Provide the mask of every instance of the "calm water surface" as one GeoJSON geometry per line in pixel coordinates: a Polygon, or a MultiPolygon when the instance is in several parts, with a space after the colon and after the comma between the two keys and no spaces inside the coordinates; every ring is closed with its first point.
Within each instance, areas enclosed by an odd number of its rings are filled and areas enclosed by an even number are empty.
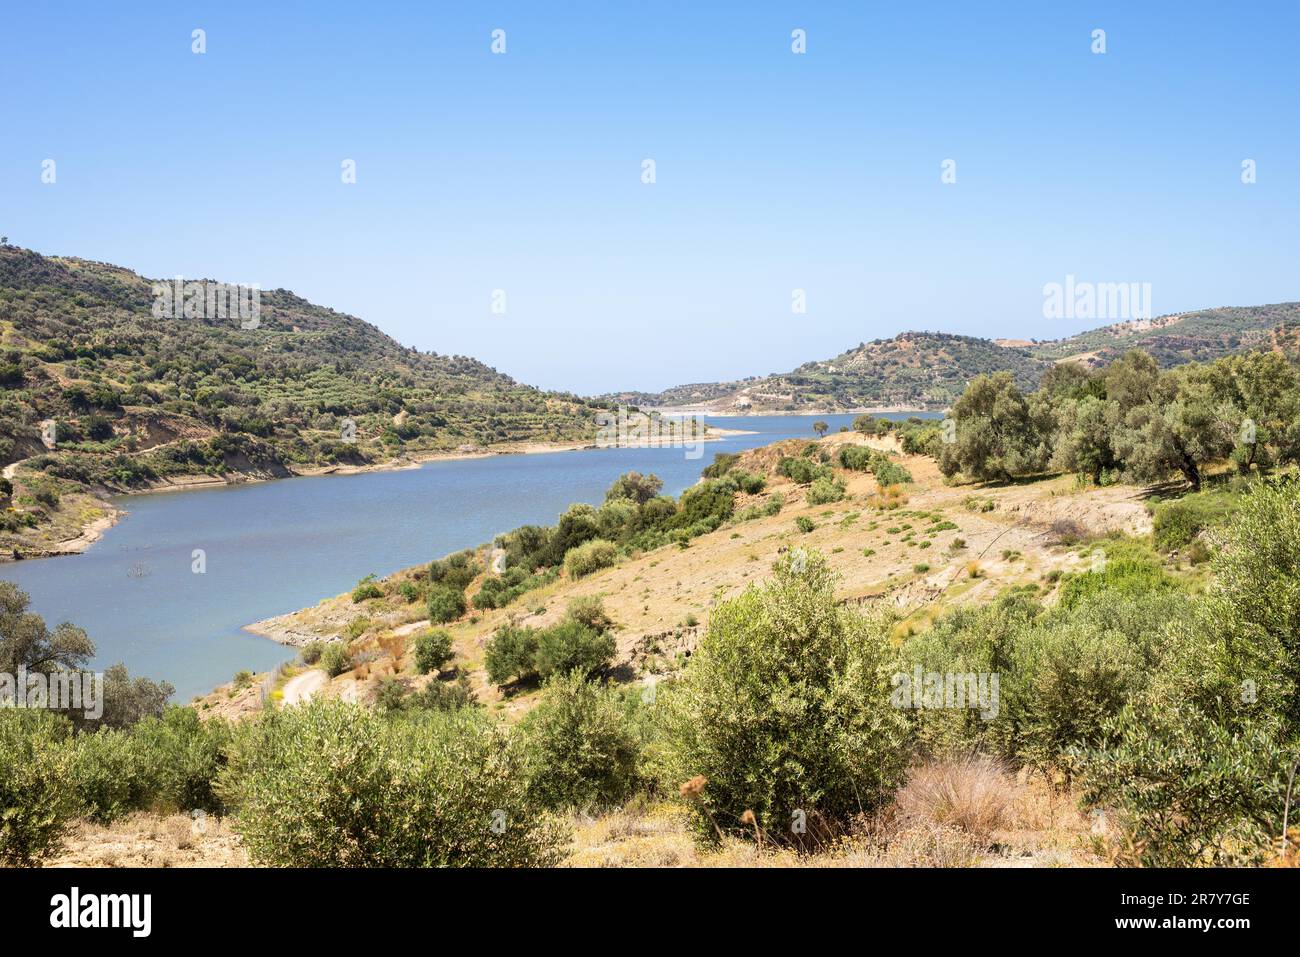
{"type": "Polygon", "coordinates": [[[851,422],[852,415],[723,418],[709,421],[720,427],[755,432],[704,444],[704,457],[688,460],[684,449],[606,449],[425,463],[420,469],[291,479],[257,484],[128,497],[116,500],[129,513],[84,554],[0,565],[0,579],[11,580],[32,596],[33,609],[52,624],[68,620],[86,629],[98,647],[97,668],[121,661],[134,673],[173,683],[181,703],[227,680],[239,669],[264,670],[292,657],[290,649],[240,630],[247,623],[301,608],[348,589],[367,573],[381,575],[474,545],[525,523],[551,524],[571,502],[599,503],[611,481],[626,470],[652,472],[664,480],[664,493],[676,495],[695,482],[715,453],[739,451],[793,436],[813,437],[811,423],[822,417],[834,431],[851,422]],[[206,551],[206,574],[191,573],[192,550],[206,551]]]}

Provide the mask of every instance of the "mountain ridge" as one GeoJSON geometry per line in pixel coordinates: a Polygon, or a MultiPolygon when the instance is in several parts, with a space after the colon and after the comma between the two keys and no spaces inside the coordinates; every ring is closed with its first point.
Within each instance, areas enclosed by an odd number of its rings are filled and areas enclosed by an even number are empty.
{"type": "Polygon", "coordinates": [[[698,408],[715,414],[935,410],[947,408],[974,375],[1010,371],[1021,390],[1032,390],[1044,371],[1057,362],[1076,361],[1094,368],[1112,361],[1130,349],[1140,348],[1152,354],[1162,366],[1215,359],[1236,352],[1266,347],[1293,353],[1300,330],[1300,301],[1245,307],[1220,307],[1115,323],[1054,340],[992,339],[932,331],[905,331],[889,338],[864,342],[830,359],[805,362],[789,372],[718,382],[685,384],[658,392],[632,391],[610,393],[597,397],[604,401],[667,409],[698,408]]]}

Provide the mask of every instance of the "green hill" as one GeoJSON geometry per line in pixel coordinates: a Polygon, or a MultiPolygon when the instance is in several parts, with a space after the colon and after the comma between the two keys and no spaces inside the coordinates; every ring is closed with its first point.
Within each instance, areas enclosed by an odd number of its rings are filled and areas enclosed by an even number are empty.
{"type": "Polygon", "coordinates": [[[1000,346],[989,340],[945,333],[907,332],[894,337],[865,342],[829,360],[804,363],[790,372],[727,382],[681,386],[658,393],[622,393],[601,397],[608,401],[650,406],[702,405],[720,412],[850,411],[865,408],[896,407],[912,409],[944,409],[960,394],[969,380],[978,374],[1010,369],[1023,387],[1032,389],[1050,362],[1021,348],[1000,346]]]}
{"type": "Polygon", "coordinates": [[[945,333],[906,332],[894,337],[865,342],[829,360],[804,363],[791,372],[724,382],[677,386],[658,393],[626,392],[602,396],[605,401],[651,407],[701,407],[717,413],[850,411],[868,408],[945,409],[963,391],[967,382],[978,374],[1011,371],[1021,389],[1031,391],[1050,364],[1069,359],[1095,366],[1106,364],[1134,347],[1148,351],[1163,366],[1214,359],[1237,352],[1265,348],[1295,352],[1300,333],[1300,303],[1292,302],[1264,306],[1220,308],[1111,325],[1053,341],[997,341],[945,333]]]}
{"type": "Polygon", "coordinates": [[[1052,360],[1079,357],[1094,365],[1106,364],[1134,347],[1150,353],[1164,367],[1191,361],[1209,361],[1232,353],[1255,348],[1273,348],[1293,339],[1300,326],[1300,302],[1288,302],[1251,307],[1225,307],[1121,323],[1092,330],[1063,339],[1038,343],[1028,350],[1034,355],[1052,360]]]}
{"type": "Polygon", "coordinates": [[[524,441],[576,441],[595,436],[594,404],[573,395],[544,392],[521,384],[472,358],[424,353],[405,347],[361,319],[315,305],[282,288],[261,292],[257,328],[242,328],[239,318],[155,316],[155,290],[151,281],[121,267],[71,258],[47,257],[19,247],[1,246],[0,265],[0,465],[23,461],[14,503],[3,497],[5,526],[43,521],[70,484],[120,490],[142,488],[177,475],[248,473],[271,477],[342,463],[362,465],[403,455],[524,441]],[[54,421],[54,450],[42,443],[42,422],[54,421]]]}

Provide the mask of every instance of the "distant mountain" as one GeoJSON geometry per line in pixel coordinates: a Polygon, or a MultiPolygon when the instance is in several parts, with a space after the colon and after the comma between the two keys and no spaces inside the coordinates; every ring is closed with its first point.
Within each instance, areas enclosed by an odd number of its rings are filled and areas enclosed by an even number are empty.
{"type": "Polygon", "coordinates": [[[48,257],[19,247],[1,246],[0,263],[0,464],[36,456],[27,466],[54,476],[111,488],[132,488],[178,473],[253,471],[279,475],[298,468],[387,460],[399,454],[526,440],[574,440],[594,436],[593,404],[574,395],[545,392],[521,384],[474,359],[420,352],[403,346],[362,319],[313,304],[285,289],[261,291],[255,318],[216,315],[217,300],[204,300],[199,316],[183,317],[184,297],[160,298],[172,291],[121,267],[72,258],[48,257]],[[42,444],[42,422],[54,421],[55,449],[42,444]]]}
{"type": "Polygon", "coordinates": [[[702,408],[716,413],[765,412],[856,411],[866,409],[942,409],[948,407],[976,374],[1010,371],[1022,389],[1034,390],[1042,373],[1056,361],[1077,361],[1093,366],[1104,365],[1133,347],[1149,351],[1164,366],[1207,360],[1254,348],[1278,348],[1292,353],[1300,331],[1300,302],[1252,307],[1221,308],[1115,324],[1054,341],[986,339],[944,333],[912,332],[864,343],[829,360],[806,363],[790,372],[726,382],[683,385],[659,393],[625,392],[600,397],[605,401],[654,408],[702,408]]]}
{"type": "Polygon", "coordinates": [[[791,372],[728,382],[680,386],[657,394],[628,392],[601,397],[605,400],[645,406],[704,406],[719,412],[849,411],[867,408],[897,408],[920,409],[946,408],[963,390],[967,381],[978,374],[1009,369],[1023,387],[1032,388],[1051,361],[1034,356],[1024,348],[1000,346],[989,340],[945,333],[907,332],[894,337],[865,342],[829,360],[804,363],[791,372]]]}

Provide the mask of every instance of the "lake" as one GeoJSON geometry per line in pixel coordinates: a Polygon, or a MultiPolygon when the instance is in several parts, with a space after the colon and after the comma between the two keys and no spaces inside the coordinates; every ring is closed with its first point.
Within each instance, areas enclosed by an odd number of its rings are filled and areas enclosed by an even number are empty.
{"type": "Polygon", "coordinates": [[[315,477],[117,498],[127,514],[84,554],[3,564],[0,575],[32,595],[32,608],[52,626],[66,620],[86,629],[97,646],[96,669],[123,661],[133,674],[173,683],[180,703],[227,681],[240,669],[266,670],[293,657],[294,650],[240,630],[245,624],[301,608],[349,589],[367,573],[379,576],[484,542],[522,524],[552,524],[572,502],[600,503],[609,484],[629,469],[660,476],[666,494],[676,495],[694,483],[715,453],[739,451],[791,437],[813,437],[812,422],[824,418],[834,431],[852,422],[853,415],[731,417],[707,420],[717,427],[754,432],[705,443],[703,457],[689,460],[683,448],[617,448],[429,462],[417,469],[315,477]],[[193,550],[206,553],[206,573],[191,572],[193,550]]]}

